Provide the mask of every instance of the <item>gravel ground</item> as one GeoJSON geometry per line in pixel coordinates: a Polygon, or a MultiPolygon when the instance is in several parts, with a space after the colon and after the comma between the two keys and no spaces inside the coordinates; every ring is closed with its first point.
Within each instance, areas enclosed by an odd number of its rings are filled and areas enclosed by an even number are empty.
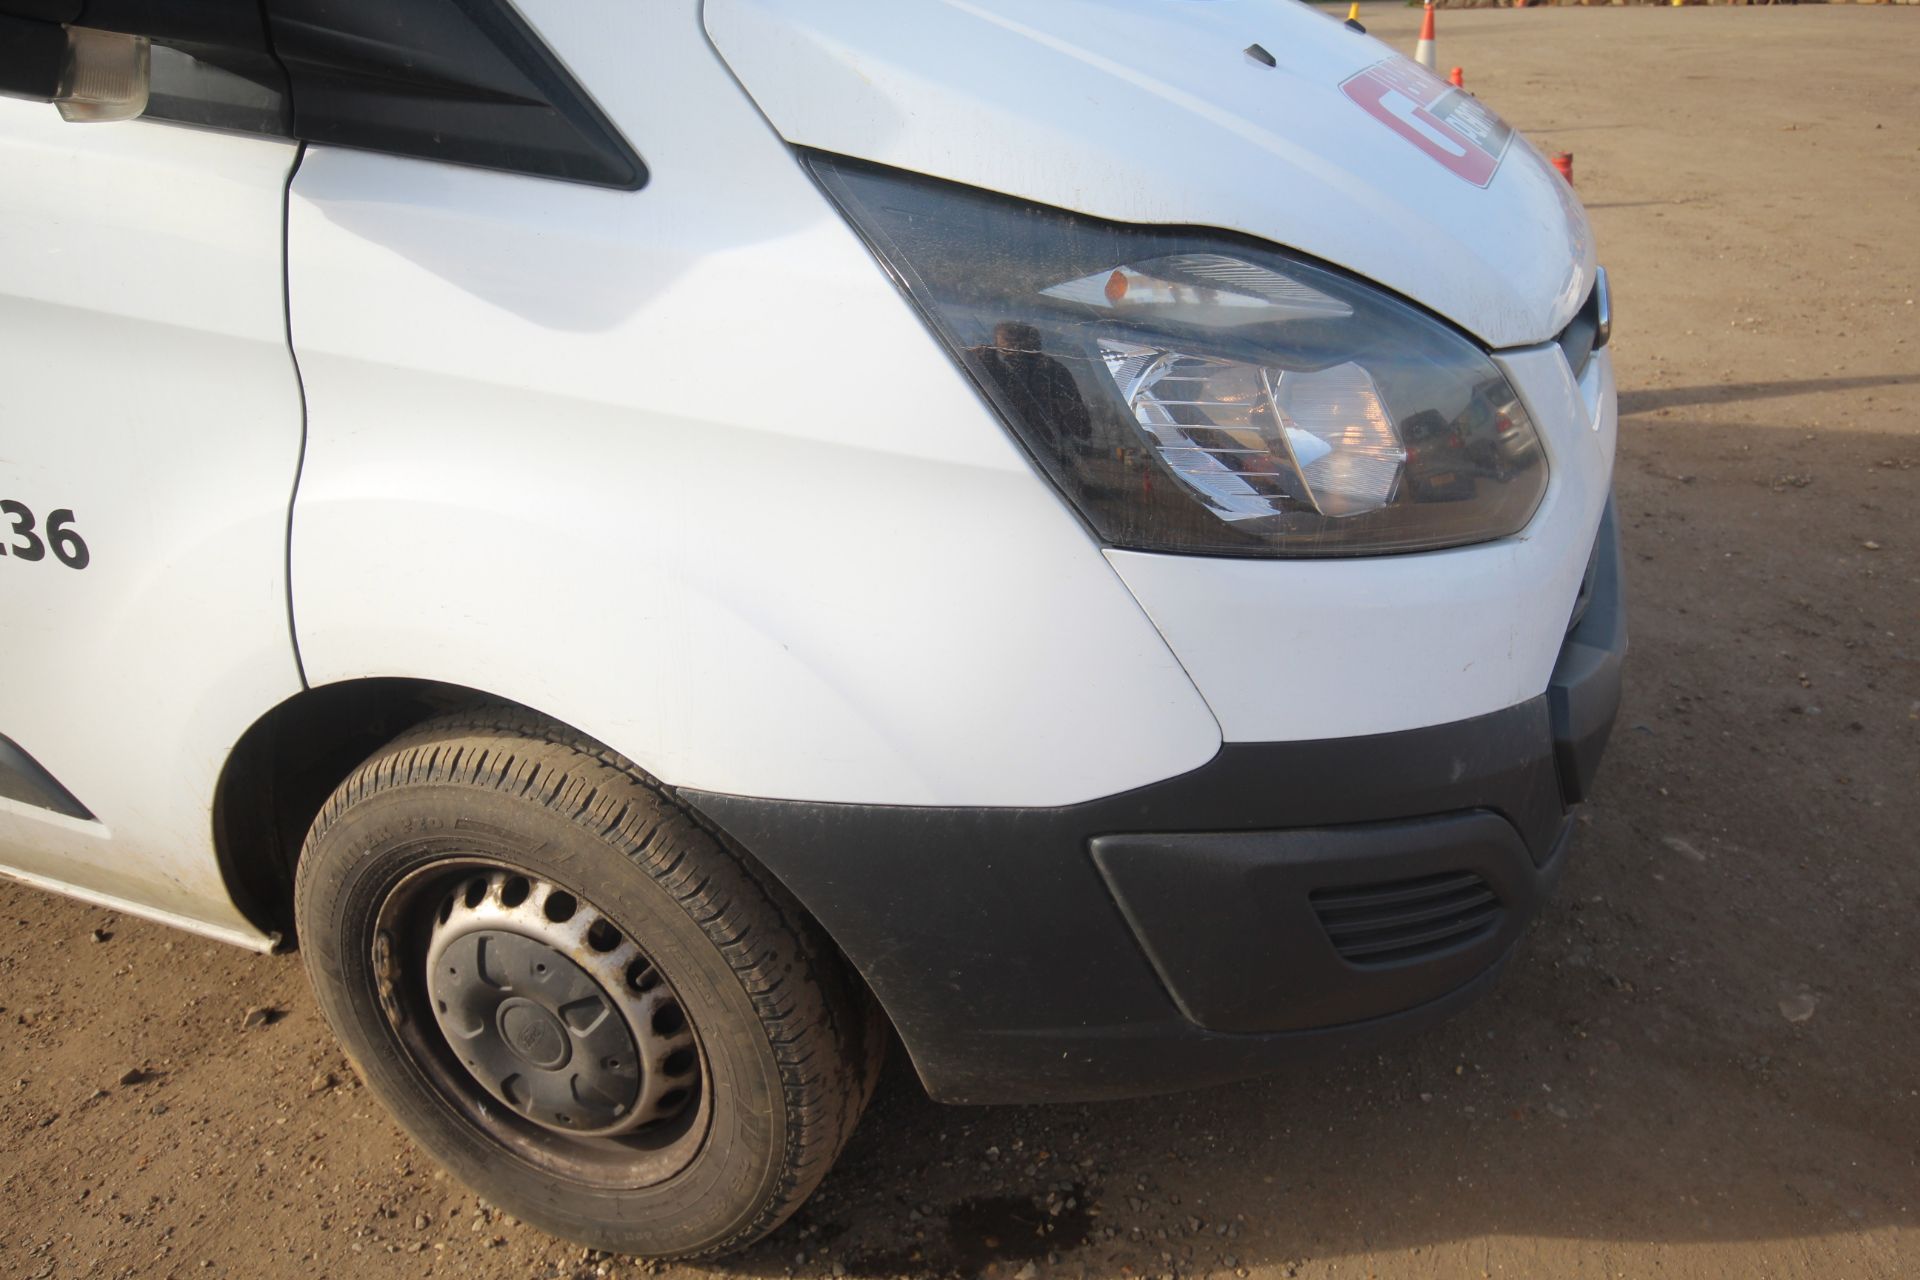
{"type": "MultiPolygon", "coordinates": [[[[794,1224],[717,1272],[735,1276],[1533,1276],[1890,1276],[1920,1274],[1920,859],[1920,701],[1919,340],[1920,14],[1898,8],[1470,10],[1441,15],[1440,59],[1547,150],[1570,150],[1616,286],[1623,421],[1618,487],[1628,549],[1634,644],[1624,715],[1560,892],[1491,997],[1445,1028],[1388,1051],[1189,1096],[1096,1107],[949,1109],[930,1104],[898,1058],[841,1166],[794,1224]]],[[[11,885],[0,891],[0,1276],[560,1277],[690,1271],[585,1255],[480,1205],[397,1132],[330,1043],[293,957],[262,959],[11,885]]],[[[1366,6],[1373,30],[1410,47],[1416,11],[1366,6]]]]}

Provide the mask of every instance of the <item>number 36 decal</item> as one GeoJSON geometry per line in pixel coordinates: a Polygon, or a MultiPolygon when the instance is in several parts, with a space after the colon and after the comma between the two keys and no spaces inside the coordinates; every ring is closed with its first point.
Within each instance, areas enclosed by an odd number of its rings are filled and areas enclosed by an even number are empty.
{"type": "Polygon", "coordinates": [[[86,569],[91,558],[87,545],[72,525],[75,517],[72,509],[59,509],[49,513],[43,537],[37,529],[35,514],[23,504],[10,500],[0,500],[0,536],[10,533],[12,541],[0,541],[0,555],[31,562],[44,560],[49,547],[59,562],[74,570],[86,569]]]}

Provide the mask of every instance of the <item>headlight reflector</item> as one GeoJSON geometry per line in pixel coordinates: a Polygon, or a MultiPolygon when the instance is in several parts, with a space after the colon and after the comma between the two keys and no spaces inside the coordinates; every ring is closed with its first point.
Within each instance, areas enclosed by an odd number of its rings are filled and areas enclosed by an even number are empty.
{"type": "Polygon", "coordinates": [[[1255,365],[1100,338],[1098,344],[1108,372],[1145,437],[1152,441],[1163,464],[1228,522],[1272,516],[1308,504],[1327,516],[1344,516],[1385,507],[1396,491],[1407,454],[1371,376],[1352,361],[1319,371],[1271,371],[1255,365]]]}

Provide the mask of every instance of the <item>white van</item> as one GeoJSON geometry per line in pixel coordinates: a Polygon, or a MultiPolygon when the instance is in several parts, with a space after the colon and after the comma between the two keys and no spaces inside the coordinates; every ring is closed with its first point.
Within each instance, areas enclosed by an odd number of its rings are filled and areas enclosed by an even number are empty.
{"type": "Polygon", "coordinates": [[[559,1236],[639,1255],[717,1255],[770,1232],[813,1191],[847,1140],[896,1036],[932,1096],[954,1103],[1085,1099],[1200,1086],[1431,1024],[1483,990],[1553,882],[1616,708],[1625,635],[1610,486],[1616,427],[1606,282],[1570,187],[1489,110],[1326,13],[1275,0],[0,0],[0,855],[17,879],[261,950],[297,942],[324,1012],[371,1087],[417,1140],[481,1194],[559,1236]]]}

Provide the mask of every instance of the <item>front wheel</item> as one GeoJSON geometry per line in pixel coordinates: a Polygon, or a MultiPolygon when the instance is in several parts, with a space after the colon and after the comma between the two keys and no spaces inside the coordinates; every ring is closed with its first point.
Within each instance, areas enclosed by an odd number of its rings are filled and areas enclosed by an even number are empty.
{"type": "Polygon", "coordinates": [[[341,784],[314,823],[297,868],[296,913],[302,953],[322,1010],[368,1084],[414,1138],[480,1194],[541,1229],[596,1248],[654,1257],[712,1256],[741,1248],[776,1228],[817,1187],[853,1129],[877,1071],[882,1027],[826,940],[795,903],[612,754],[525,713],[487,710],[430,721],[384,749],[341,784]]]}

